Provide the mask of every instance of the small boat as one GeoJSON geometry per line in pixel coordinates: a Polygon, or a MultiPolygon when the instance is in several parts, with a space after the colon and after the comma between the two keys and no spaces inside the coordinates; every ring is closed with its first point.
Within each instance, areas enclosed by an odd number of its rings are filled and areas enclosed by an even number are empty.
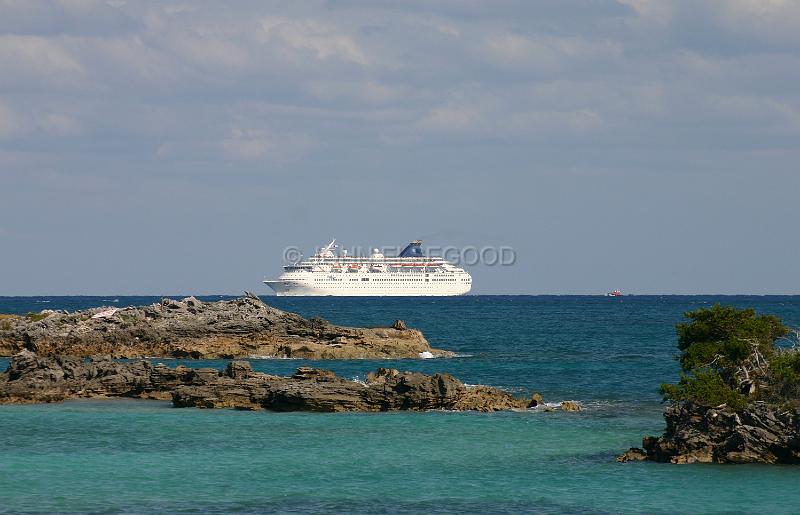
{"type": "Polygon", "coordinates": [[[618,289],[607,293],[606,296],[611,297],[619,297],[623,296],[622,292],[618,289]]]}

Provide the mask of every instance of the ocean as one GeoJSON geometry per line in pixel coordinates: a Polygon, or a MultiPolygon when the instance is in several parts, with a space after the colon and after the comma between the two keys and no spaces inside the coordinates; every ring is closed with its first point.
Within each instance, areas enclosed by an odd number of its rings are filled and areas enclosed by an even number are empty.
{"type": "MultiPolygon", "coordinates": [[[[472,296],[449,298],[283,298],[264,296],[266,303],[307,316],[321,316],[339,325],[386,325],[398,318],[423,331],[433,346],[458,352],[457,358],[420,360],[322,361],[266,359],[251,360],[254,370],[287,375],[303,364],[330,369],[346,377],[361,378],[379,366],[426,372],[447,372],[469,384],[494,385],[523,396],[539,391],[548,402],[579,400],[585,408],[583,412],[314,414],[175,409],[167,402],[133,400],[79,401],[48,405],[0,406],[0,513],[133,513],[159,511],[182,513],[273,512],[298,513],[457,513],[674,513],[796,513],[800,508],[800,467],[753,465],[683,465],[615,462],[615,456],[664,429],[658,384],[678,379],[674,327],[684,312],[719,302],[779,315],[787,325],[800,328],[800,296],[629,296],[618,298],[579,296],[472,296]]],[[[146,304],[159,301],[158,297],[0,297],[0,313],[146,304]]],[[[191,361],[160,359],[170,365],[225,367],[226,360],[191,361]]]]}

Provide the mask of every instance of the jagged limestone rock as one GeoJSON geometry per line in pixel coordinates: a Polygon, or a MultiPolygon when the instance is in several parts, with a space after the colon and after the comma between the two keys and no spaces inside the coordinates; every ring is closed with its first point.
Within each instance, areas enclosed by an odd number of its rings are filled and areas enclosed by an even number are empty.
{"type": "Polygon", "coordinates": [[[5,317],[0,328],[0,355],[10,356],[24,349],[35,352],[40,356],[85,356],[107,354],[117,358],[135,358],[151,356],[214,359],[246,358],[252,356],[269,356],[311,359],[417,358],[426,351],[436,357],[453,356],[450,352],[431,348],[420,331],[404,328],[357,328],[336,326],[320,318],[307,319],[266,305],[254,294],[228,301],[202,302],[192,296],[180,300],[166,299],[148,306],[121,308],[95,308],[73,313],[61,312],[43,313],[34,317],[5,317]]]}
{"type": "Polygon", "coordinates": [[[528,402],[497,389],[483,386],[470,388],[448,374],[425,374],[384,369],[371,373],[366,383],[344,379],[330,371],[301,366],[291,377],[274,376],[253,371],[248,362],[233,361],[222,371],[209,368],[192,369],[182,366],[171,368],[147,361],[119,362],[105,356],[87,361],[81,358],[43,357],[25,350],[14,356],[7,371],[0,375],[0,403],[20,403],[53,402],[77,398],[120,397],[171,399],[176,407],[227,408],[250,410],[337,412],[344,411],[451,410],[493,411],[525,408],[528,402]]]}
{"type": "Polygon", "coordinates": [[[643,449],[633,448],[618,458],[619,461],[646,460],[662,462],[681,463],[774,463],[795,464],[800,463],[800,414],[795,410],[777,410],[762,402],[751,403],[746,408],[735,411],[726,406],[710,407],[690,402],[669,405],[664,412],[667,428],[661,437],[648,436],[643,439],[643,449]]]}

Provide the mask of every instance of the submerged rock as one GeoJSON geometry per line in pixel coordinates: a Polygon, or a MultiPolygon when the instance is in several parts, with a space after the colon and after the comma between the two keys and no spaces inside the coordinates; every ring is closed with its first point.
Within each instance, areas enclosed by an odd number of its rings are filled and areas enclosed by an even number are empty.
{"type": "Polygon", "coordinates": [[[171,368],[146,361],[118,362],[107,356],[88,359],[62,357],[43,357],[26,350],[14,356],[7,371],[0,375],[0,403],[20,403],[53,402],[76,398],[127,397],[171,399],[175,407],[228,408],[252,410],[337,412],[346,411],[450,410],[494,411],[526,408],[528,401],[489,386],[469,387],[448,374],[429,375],[383,368],[369,374],[366,383],[343,379],[331,371],[302,366],[290,377],[274,376],[253,371],[248,362],[233,361],[222,371],[208,368],[192,369],[182,366],[171,368]]]}
{"type": "Polygon", "coordinates": [[[647,460],[647,452],[640,448],[632,448],[616,458],[617,462],[642,461],[647,460]]]}
{"type": "Polygon", "coordinates": [[[643,449],[633,448],[619,457],[617,461],[645,460],[685,464],[690,463],[776,463],[795,464],[800,463],[800,413],[796,410],[787,411],[775,409],[762,402],[752,403],[742,410],[735,411],[725,406],[712,407],[686,402],[668,406],[664,412],[667,428],[661,437],[648,436],[643,439],[643,449]]]}
{"type": "Polygon", "coordinates": [[[560,409],[563,411],[581,411],[581,405],[575,401],[562,401],[560,404],[560,409]]]}
{"type": "Polygon", "coordinates": [[[182,300],[164,299],[159,303],[146,306],[122,308],[96,308],[72,313],[62,312],[44,312],[24,317],[4,316],[0,320],[0,355],[9,356],[26,349],[43,356],[85,356],[107,354],[117,358],[135,358],[153,356],[212,359],[257,356],[314,359],[417,358],[424,352],[436,357],[453,356],[451,352],[431,348],[420,331],[407,328],[403,322],[395,321],[394,327],[376,328],[356,328],[336,326],[320,318],[307,319],[266,305],[254,294],[229,301],[203,302],[192,296],[182,300]]]}
{"type": "Polygon", "coordinates": [[[540,393],[536,392],[532,394],[531,399],[529,403],[529,408],[534,408],[544,404],[544,400],[542,395],[540,393]]]}

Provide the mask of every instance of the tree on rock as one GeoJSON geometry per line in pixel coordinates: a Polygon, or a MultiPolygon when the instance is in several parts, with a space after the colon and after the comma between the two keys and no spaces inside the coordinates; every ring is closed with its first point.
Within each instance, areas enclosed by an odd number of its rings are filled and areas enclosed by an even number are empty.
{"type": "Polygon", "coordinates": [[[740,409],[752,400],[783,400],[785,393],[793,390],[787,381],[800,386],[800,353],[793,350],[781,351],[775,342],[791,333],[778,317],[771,315],[760,315],[751,309],[741,309],[717,304],[710,308],[703,308],[684,314],[691,321],[677,325],[679,360],[683,371],[679,384],[663,384],[660,389],[666,400],[677,401],[689,400],[711,406],[725,404],[734,409],[740,409]]]}

